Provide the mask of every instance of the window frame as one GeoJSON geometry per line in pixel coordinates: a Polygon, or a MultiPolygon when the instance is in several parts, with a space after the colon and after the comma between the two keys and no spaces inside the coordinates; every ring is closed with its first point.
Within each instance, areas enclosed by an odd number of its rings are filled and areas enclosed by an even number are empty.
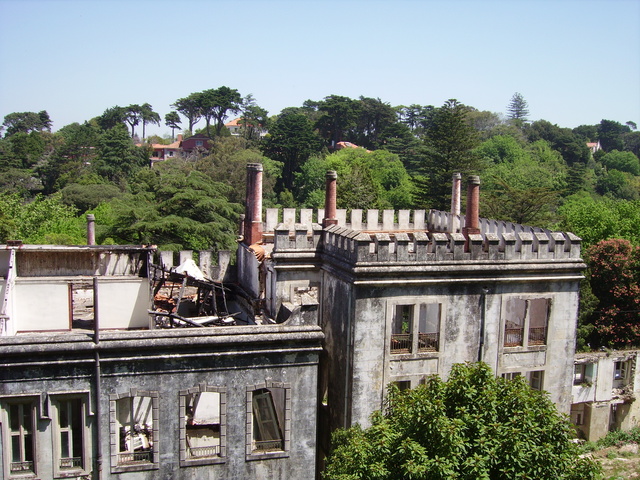
{"type": "Polygon", "coordinates": [[[159,449],[160,441],[158,427],[159,418],[158,413],[158,403],[159,395],[157,391],[146,391],[132,388],[127,392],[109,395],[110,424],[111,470],[112,473],[117,473],[148,470],[154,470],[159,468],[159,449]],[[132,401],[137,397],[145,397],[150,398],[152,413],[152,435],[153,447],[151,451],[152,461],[133,464],[127,464],[119,463],[120,451],[119,425],[117,407],[118,401],[128,398],[132,401]]]}
{"type": "Polygon", "coordinates": [[[502,324],[501,332],[502,338],[501,342],[502,348],[509,349],[527,349],[546,348],[548,343],[548,335],[553,306],[553,298],[549,296],[527,295],[512,295],[503,298],[501,313],[502,324]],[[522,326],[518,328],[514,327],[508,328],[507,309],[507,305],[511,302],[518,300],[524,302],[524,310],[522,322],[522,326]],[[532,308],[533,302],[542,300],[546,302],[546,314],[544,327],[533,327],[532,308]],[[514,335],[514,333],[507,334],[508,330],[521,330],[521,337],[519,342],[507,342],[508,335],[514,335]],[[532,330],[544,328],[542,334],[543,340],[532,340],[536,336],[532,330]]]}
{"type": "Polygon", "coordinates": [[[226,387],[220,386],[212,386],[205,384],[200,384],[199,386],[184,390],[179,391],[179,426],[180,450],[179,455],[181,467],[225,463],[227,460],[227,446],[226,442],[227,432],[227,398],[226,387]],[[186,409],[187,401],[187,397],[199,393],[218,393],[220,404],[220,454],[215,456],[202,457],[196,458],[189,458],[187,454],[187,431],[184,413],[186,409]]]}
{"type": "Polygon", "coordinates": [[[290,453],[291,419],[292,410],[291,405],[291,386],[289,383],[266,381],[262,383],[247,386],[246,393],[246,424],[245,457],[247,461],[274,458],[280,458],[289,457],[290,453]],[[253,426],[254,422],[253,404],[254,392],[262,390],[270,390],[278,388],[282,389],[284,396],[283,403],[284,425],[280,425],[281,432],[283,437],[283,450],[276,450],[262,451],[255,449],[254,430],[253,426]]]}
{"type": "Polygon", "coordinates": [[[389,339],[387,343],[390,355],[394,356],[401,355],[413,355],[436,354],[442,351],[442,344],[441,340],[444,314],[446,310],[446,300],[441,298],[435,298],[427,300],[413,298],[397,298],[388,306],[389,330],[389,339]],[[435,306],[437,319],[429,323],[429,308],[435,306]],[[406,332],[396,333],[398,324],[402,325],[405,321],[409,324],[406,332]],[[435,332],[428,331],[430,324],[436,326],[435,332]],[[406,310],[408,318],[399,322],[398,317],[405,317],[406,310]],[[421,331],[424,323],[425,332],[421,331]]]}
{"type": "Polygon", "coordinates": [[[89,475],[92,469],[91,442],[91,431],[88,418],[91,414],[90,403],[90,396],[88,392],[70,393],[50,394],[48,399],[52,416],[52,427],[51,431],[52,435],[53,453],[53,470],[55,478],[60,478],[75,477],[85,475],[89,475]],[[60,412],[62,402],[68,402],[77,399],[80,403],[80,424],[79,429],[81,433],[82,466],[74,468],[64,469],[61,466],[61,441],[60,412]]]}
{"type": "MultiPolygon", "coordinates": [[[[9,479],[28,478],[35,478],[38,474],[37,456],[38,450],[38,424],[41,399],[36,395],[22,395],[18,396],[6,397],[0,399],[1,411],[0,421],[2,422],[3,466],[5,474],[5,478],[9,479]],[[11,472],[11,465],[13,463],[13,436],[11,426],[11,420],[10,407],[13,405],[19,405],[23,411],[26,405],[31,411],[31,436],[32,466],[31,470],[11,472]]],[[[21,459],[19,463],[26,463],[30,461],[24,460],[24,443],[22,429],[22,424],[20,424],[20,431],[18,434],[20,438],[20,455],[21,459]]],[[[24,413],[18,415],[23,418],[24,413]]]]}
{"type": "Polygon", "coordinates": [[[533,370],[528,372],[527,373],[527,381],[529,385],[533,390],[544,391],[544,376],[545,370],[533,370]]]}

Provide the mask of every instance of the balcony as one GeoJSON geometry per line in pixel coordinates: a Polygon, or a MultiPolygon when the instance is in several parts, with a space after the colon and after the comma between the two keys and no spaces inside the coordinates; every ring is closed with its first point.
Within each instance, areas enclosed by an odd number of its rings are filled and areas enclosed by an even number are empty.
{"type": "Polygon", "coordinates": [[[439,333],[418,333],[418,352],[435,352],[439,350],[439,333]]]}
{"type": "Polygon", "coordinates": [[[391,343],[390,347],[391,353],[396,354],[407,353],[411,353],[412,347],[412,341],[411,334],[407,333],[401,334],[391,334],[391,343]]]}

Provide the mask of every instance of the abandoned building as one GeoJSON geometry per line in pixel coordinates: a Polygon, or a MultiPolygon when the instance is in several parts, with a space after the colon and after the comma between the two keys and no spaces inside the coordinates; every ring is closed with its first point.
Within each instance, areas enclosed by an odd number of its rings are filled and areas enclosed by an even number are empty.
{"type": "Polygon", "coordinates": [[[636,399],[640,391],[640,383],[639,352],[635,350],[627,351],[611,351],[582,353],[576,354],[572,393],[571,420],[579,434],[586,439],[594,441],[605,436],[610,430],[627,430],[638,425],[640,417],[640,407],[636,399]]]}
{"type": "Polygon", "coordinates": [[[532,387],[546,390],[561,412],[569,414],[575,406],[574,351],[579,285],[585,266],[580,257],[580,239],[574,235],[479,218],[479,177],[468,177],[465,215],[460,215],[461,176],[453,177],[451,211],[348,211],[336,209],[336,173],[327,172],[324,210],[262,209],[262,165],[248,164],[246,212],[241,224],[235,265],[222,253],[214,267],[210,252],[199,252],[196,267],[188,251],[175,263],[172,254],[141,246],[95,246],[89,221],[88,246],[72,247],[5,245],[0,252],[3,303],[0,318],[0,413],[3,465],[1,478],[176,478],[279,479],[310,478],[328,451],[330,431],[357,423],[368,426],[370,413],[382,407],[387,386],[414,387],[434,373],[446,377],[453,363],[483,360],[503,377],[525,376],[532,387]],[[88,297],[90,308],[77,307],[88,297]]]}

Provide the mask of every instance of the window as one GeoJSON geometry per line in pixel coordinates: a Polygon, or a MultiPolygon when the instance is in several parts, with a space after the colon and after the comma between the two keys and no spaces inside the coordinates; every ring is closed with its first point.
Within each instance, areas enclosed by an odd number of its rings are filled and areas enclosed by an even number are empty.
{"type": "Polygon", "coordinates": [[[573,383],[574,385],[578,385],[582,384],[585,380],[585,376],[586,366],[585,364],[576,364],[574,368],[574,379],[573,383]]]}
{"type": "Polygon", "coordinates": [[[407,380],[402,380],[404,381],[399,381],[391,382],[401,391],[403,391],[411,389],[411,381],[407,380]]]}
{"type": "Polygon", "coordinates": [[[412,349],[412,337],[411,333],[412,329],[414,305],[396,305],[392,326],[391,343],[391,353],[411,353],[412,349]]]}
{"type": "Polygon", "coordinates": [[[616,361],[614,364],[614,380],[619,380],[623,381],[627,380],[629,368],[628,370],[628,362],[624,361],[616,361]]]}
{"type": "Polygon", "coordinates": [[[128,394],[110,395],[110,409],[112,425],[111,451],[112,461],[112,471],[116,472],[120,471],[139,470],[153,468],[157,468],[158,458],[157,446],[158,438],[157,422],[158,400],[157,392],[138,391],[133,388],[128,394]]]}
{"type": "Polygon", "coordinates": [[[226,456],[226,389],[219,387],[202,385],[198,387],[180,392],[180,410],[181,414],[180,427],[180,437],[181,441],[180,458],[182,465],[220,463],[224,461],[222,457],[226,456]]]}
{"type": "Polygon", "coordinates": [[[528,373],[528,379],[530,387],[535,390],[543,390],[543,383],[544,371],[532,371],[528,373]]]}
{"type": "Polygon", "coordinates": [[[196,140],[196,142],[195,142],[197,147],[202,147],[204,145],[202,140],[196,140]]]}
{"type": "Polygon", "coordinates": [[[247,420],[247,456],[259,456],[254,458],[259,458],[265,455],[273,455],[280,456],[289,450],[289,430],[291,410],[290,403],[290,388],[287,384],[268,382],[263,385],[255,385],[248,391],[247,420]]]}
{"type": "Polygon", "coordinates": [[[75,473],[82,474],[90,469],[88,460],[89,456],[88,447],[89,434],[86,421],[86,403],[82,397],[56,397],[51,402],[53,413],[55,463],[54,468],[56,476],[75,473]]]}
{"type": "Polygon", "coordinates": [[[521,376],[521,372],[508,372],[502,374],[502,378],[508,380],[513,380],[518,377],[521,376]]]}
{"type": "Polygon", "coordinates": [[[550,300],[543,298],[533,299],[509,298],[505,304],[504,311],[505,320],[504,343],[504,347],[546,345],[547,326],[549,314],[550,300]]]}
{"type": "Polygon", "coordinates": [[[390,352],[396,354],[420,352],[434,352],[439,351],[439,337],[442,309],[442,303],[424,303],[419,305],[405,304],[394,305],[391,332],[390,352]]]}
{"type": "Polygon", "coordinates": [[[4,456],[5,468],[9,473],[9,477],[36,473],[35,457],[36,443],[36,404],[35,400],[20,399],[7,401],[4,410],[6,416],[3,420],[4,445],[2,449],[6,452],[4,456]]]}

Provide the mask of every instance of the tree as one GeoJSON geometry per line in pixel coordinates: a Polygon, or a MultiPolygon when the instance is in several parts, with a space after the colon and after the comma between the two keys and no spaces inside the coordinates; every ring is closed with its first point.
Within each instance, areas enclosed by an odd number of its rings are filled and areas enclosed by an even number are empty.
{"type": "Polygon", "coordinates": [[[359,479],[400,480],[418,479],[441,480],[448,479],[469,480],[486,479],[589,480],[598,478],[600,466],[592,459],[580,458],[577,446],[571,442],[573,430],[567,419],[558,412],[545,393],[530,389],[521,376],[511,380],[497,378],[489,366],[483,363],[454,365],[446,382],[433,375],[425,384],[412,390],[399,391],[395,386],[390,387],[385,409],[372,415],[372,426],[366,429],[357,426],[334,432],[332,440],[333,450],[327,461],[324,480],[355,480],[359,479]]]}
{"type": "Polygon", "coordinates": [[[27,134],[36,131],[50,131],[51,129],[52,123],[47,112],[43,110],[37,113],[33,112],[19,112],[11,113],[5,116],[2,126],[6,129],[5,137],[8,137],[16,133],[21,132],[27,134]]]}
{"type": "Polygon", "coordinates": [[[508,106],[507,107],[507,115],[517,126],[522,126],[527,119],[528,115],[529,115],[528,104],[524,98],[520,93],[516,92],[512,97],[508,106]]]}
{"type": "Polygon", "coordinates": [[[111,202],[114,220],[106,234],[123,243],[148,244],[157,244],[160,248],[177,250],[184,249],[202,250],[211,249],[232,249],[236,244],[237,220],[242,210],[241,205],[230,203],[227,198],[229,187],[224,184],[211,181],[207,176],[194,170],[184,170],[185,162],[168,160],[151,169],[140,170],[132,181],[132,193],[116,199],[111,202]]]}
{"type": "Polygon", "coordinates": [[[379,98],[375,99],[361,96],[359,100],[358,116],[355,128],[351,140],[358,145],[370,149],[375,149],[380,147],[384,141],[384,133],[398,121],[396,112],[388,103],[382,102],[379,98]]]}
{"type": "Polygon", "coordinates": [[[125,108],[125,121],[130,125],[131,129],[131,139],[135,136],[134,128],[139,124],[142,117],[142,107],[136,104],[132,104],[125,108]]]}
{"type": "Polygon", "coordinates": [[[116,125],[115,127],[105,132],[102,136],[100,141],[98,157],[95,163],[95,168],[97,173],[112,182],[120,182],[124,181],[138,169],[148,164],[149,156],[147,150],[133,145],[132,140],[128,135],[126,128],[122,125],[116,125]]]}
{"type": "Polygon", "coordinates": [[[269,133],[261,147],[262,152],[271,159],[283,163],[283,169],[281,185],[279,185],[278,191],[291,190],[295,173],[300,171],[301,166],[312,154],[320,151],[321,147],[320,139],[314,131],[312,123],[304,114],[291,114],[281,115],[271,127],[269,133]]]}
{"type": "Polygon", "coordinates": [[[210,127],[210,123],[214,121],[216,136],[219,136],[224,125],[228,113],[232,113],[236,114],[241,111],[242,103],[242,98],[238,90],[223,86],[216,89],[209,89],[201,92],[201,103],[200,101],[201,112],[206,122],[206,130],[207,134],[211,139],[210,127]]]}
{"type": "Polygon", "coordinates": [[[615,121],[603,119],[597,127],[598,139],[602,148],[605,152],[609,152],[613,150],[623,150],[624,148],[623,135],[627,133],[631,132],[631,128],[628,126],[615,121]]]}
{"type": "Polygon", "coordinates": [[[123,107],[120,107],[116,105],[116,106],[106,109],[101,116],[95,118],[96,122],[103,130],[107,130],[112,128],[119,124],[127,124],[127,108],[123,107]]]}
{"type": "Polygon", "coordinates": [[[243,99],[242,116],[238,122],[241,127],[241,132],[243,137],[248,140],[260,140],[262,132],[267,129],[269,120],[268,115],[268,111],[256,104],[255,100],[251,94],[249,94],[243,99]]]}
{"type": "Polygon", "coordinates": [[[425,135],[425,144],[427,148],[425,161],[418,168],[418,176],[414,177],[418,190],[418,202],[420,206],[444,210],[449,209],[451,192],[451,180],[453,173],[460,172],[464,176],[476,172],[479,167],[479,160],[474,150],[478,142],[477,133],[468,123],[466,117],[468,108],[454,99],[450,99],[434,113],[431,124],[425,135]]]}
{"type": "Polygon", "coordinates": [[[188,131],[193,133],[193,127],[202,117],[202,93],[193,93],[186,97],[178,99],[172,106],[174,108],[180,113],[187,118],[189,124],[188,131]]]}
{"type": "Polygon", "coordinates": [[[320,102],[318,102],[318,110],[322,113],[315,125],[321,135],[330,146],[334,147],[339,142],[347,139],[350,132],[355,128],[359,112],[360,104],[356,101],[344,96],[331,95],[326,97],[320,102]]]}
{"type": "Polygon", "coordinates": [[[627,348],[640,346],[640,246],[634,246],[629,241],[622,239],[612,239],[599,242],[588,249],[587,254],[590,270],[590,282],[593,293],[599,300],[597,309],[594,313],[594,320],[601,345],[617,348],[627,348]]]}
{"type": "Polygon", "coordinates": [[[142,123],[143,131],[142,136],[143,142],[146,137],[145,135],[146,131],[145,130],[146,124],[154,124],[160,126],[160,116],[158,113],[154,112],[152,106],[148,103],[144,103],[140,108],[140,119],[142,123]]]}
{"type": "Polygon", "coordinates": [[[613,150],[610,152],[605,154],[601,159],[602,164],[608,168],[630,173],[636,176],[640,176],[640,161],[637,156],[630,152],[622,152],[617,150],[613,150]]]}
{"type": "Polygon", "coordinates": [[[175,111],[171,111],[165,115],[165,125],[171,129],[172,135],[172,143],[174,140],[174,130],[180,128],[179,123],[180,125],[181,121],[179,114],[175,111]]]}

